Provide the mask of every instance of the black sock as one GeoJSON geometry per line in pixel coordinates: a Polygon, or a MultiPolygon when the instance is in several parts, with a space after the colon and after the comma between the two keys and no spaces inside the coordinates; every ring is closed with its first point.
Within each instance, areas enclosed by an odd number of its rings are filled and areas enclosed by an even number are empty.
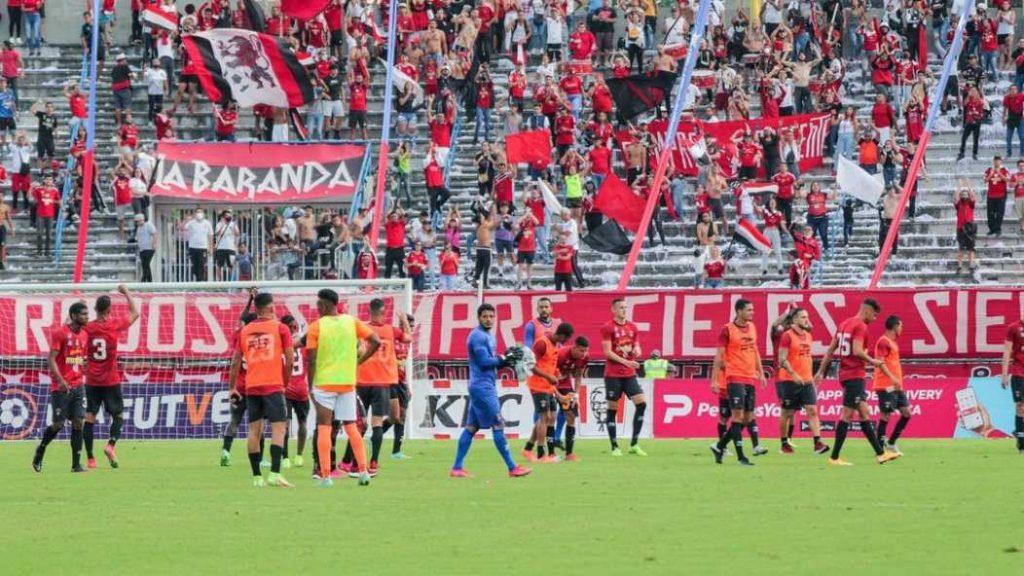
{"type": "Polygon", "coordinates": [[[641,402],[635,406],[635,411],[633,419],[633,426],[631,440],[631,446],[636,445],[643,425],[645,411],[646,411],[646,402],[641,402]]]}
{"type": "Polygon", "coordinates": [[[746,459],[743,449],[742,434],[743,425],[737,423],[733,423],[730,430],[735,449],[739,460],[743,460],[746,459]]]}
{"type": "Polygon", "coordinates": [[[383,430],[381,426],[373,426],[371,435],[372,453],[371,461],[377,462],[379,458],[379,454],[382,446],[383,438],[383,430]]]}
{"type": "Polygon", "coordinates": [[[886,419],[879,419],[877,426],[877,435],[879,442],[884,444],[886,435],[886,431],[888,420],[886,419]]]}
{"type": "Polygon", "coordinates": [[[878,440],[872,421],[861,421],[861,430],[877,455],[881,455],[884,451],[878,440]]]}
{"type": "Polygon", "coordinates": [[[533,451],[533,448],[534,450],[536,444],[532,441],[528,441],[524,446],[524,450],[528,452],[533,451]]]}
{"type": "Polygon", "coordinates": [[[72,467],[80,467],[80,457],[83,441],[83,431],[80,429],[72,428],[70,436],[72,455],[72,467]]]}
{"type": "Polygon", "coordinates": [[[787,439],[793,437],[794,430],[795,426],[795,417],[794,415],[794,420],[790,421],[788,425],[787,435],[787,439]]]}
{"type": "Polygon", "coordinates": [[[910,420],[910,416],[901,416],[897,422],[894,430],[890,439],[888,443],[895,444],[897,440],[901,435],[906,426],[910,420]]]}
{"type": "Polygon", "coordinates": [[[759,431],[757,425],[756,420],[753,420],[746,425],[751,439],[752,445],[755,449],[759,446],[759,431]]]}
{"type": "Polygon", "coordinates": [[[616,436],[617,428],[616,421],[617,411],[610,409],[606,411],[606,427],[612,449],[618,448],[616,436]]]}
{"type": "Polygon", "coordinates": [[[332,420],[332,432],[331,455],[331,468],[332,470],[336,469],[337,464],[336,453],[336,445],[339,432],[341,428],[341,422],[338,420],[332,420]]]}
{"type": "Polygon", "coordinates": [[[575,434],[576,429],[575,426],[566,426],[565,431],[566,436],[565,443],[565,447],[566,455],[572,454],[574,446],[575,434]]]}
{"type": "Polygon", "coordinates": [[[543,443],[538,443],[536,449],[538,459],[546,457],[545,456],[545,448],[543,443]]]}
{"type": "Polygon", "coordinates": [[[260,452],[251,452],[248,454],[252,473],[253,476],[261,476],[260,464],[262,459],[262,456],[260,452]]]}
{"type": "Polygon", "coordinates": [[[87,456],[87,458],[92,459],[93,457],[94,435],[94,423],[89,422],[85,422],[82,431],[82,436],[87,456]]]}
{"type": "Polygon", "coordinates": [[[342,458],[342,464],[351,464],[354,460],[354,453],[350,442],[348,442],[344,454],[342,458]]]}
{"type": "Polygon", "coordinates": [[[45,452],[45,449],[52,440],[57,436],[59,432],[59,428],[51,427],[47,427],[44,431],[42,438],[41,439],[40,446],[45,452]]]}
{"type": "Polygon", "coordinates": [[[835,441],[832,451],[831,457],[833,460],[838,459],[843,445],[845,441],[849,427],[849,423],[845,421],[840,421],[836,428],[835,441]]]}
{"type": "Polygon", "coordinates": [[[821,437],[816,435],[816,436],[813,437],[814,445],[817,446],[821,444],[821,437]]]}
{"type": "Polygon", "coordinates": [[[1015,435],[1018,440],[1018,447],[1024,446],[1024,417],[1020,416],[1015,416],[1015,435]]]}
{"type": "Polygon", "coordinates": [[[315,425],[313,427],[313,432],[311,441],[313,449],[312,450],[312,455],[313,465],[312,467],[313,473],[318,473],[319,469],[319,456],[317,446],[318,444],[319,426],[315,425]]]}
{"type": "Polygon", "coordinates": [[[718,438],[720,441],[728,430],[728,426],[722,422],[718,422],[717,426],[718,438]]]}
{"type": "Polygon", "coordinates": [[[548,449],[548,453],[554,454],[555,428],[554,426],[548,426],[546,432],[546,438],[548,449]]]}
{"type": "Polygon", "coordinates": [[[384,433],[388,433],[387,432],[393,425],[393,421],[389,418],[385,418],[382,424],[382,429],[384,433]]]}
{"type": "Polygon", "coordinates": [[[283,441],[282,450],[282,458],[288,458],[288,447],[290,434],[288,429],[286,427],[286,430],[283,441]]]}
{"type": "Polygon", "coordinates": [[[394,455],[402,451],[402,446],[404,438],[404,423],[396,422],[394,425],[393,452],[394,455]]]}
{"type": "Polygon", "coordinates": [[[116,443],[120,438],[124,423],[123,417],[114,417],[112,421],[109,433],[108,444],[112,445],[116,445],[116,443]]]}
{"type": "MultiPolygon", "coordinates": [[[[230,452],[233,442],[235,436],[225,435],[223,438],[222,446],[222,450],[230,452]]],[[[314,442],[315,444],[315,439],[314,442]]]]}
{"type": "Polygon", "coordinates": [[[271,473],[279,473],[280,471],[281,462],[283,450],[283,447],[271,443],[270,449],[271,459],[271,473]]]}

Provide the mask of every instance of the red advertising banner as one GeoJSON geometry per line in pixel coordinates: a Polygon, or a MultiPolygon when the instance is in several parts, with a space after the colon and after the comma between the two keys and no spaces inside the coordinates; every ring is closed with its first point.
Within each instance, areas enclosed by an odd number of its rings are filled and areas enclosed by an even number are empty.
{"type": "MultiPolygon", "coordinates": [[[[698,165],[690,150],[703,136],[708,141],[716,141],[720,150],[725,150],[727,144],[739,139],[746,132],[756,133],[769,126],[777,133],[787,130],[792,131],[794,139],[799,143],[800,156],[799,167],[802,172],[823,165],[824,148],[828,132],[828,114],[808,114],[803,115],[772,118],[762,118],[739,121],[707,122],[681,122],[676,137],[676,146],[672,152],[675,165],[684,175],[695,176],[698,172],[698,165]]],[[[734,153],[720,155],[719,164],[728,179],[734,176],[733,162],[736,158],[735,147],[730,144],[728,148],[734,153]]],[[[667,126],[656,124],[647,128],[655,138],[659,145],[663,145],[667,126]]],[[[632,139],[627,131],[616,132],[616,137],[623,149],[632,139]]],[[[766,177],[762,170],[758,177],[766,177]]]]}
{"type": "MultiPolygon", "coordinates": [[[[776,290],[657,290],[554,292],[492,292],[484,296],[497,310],[496,338],[500,349],[523,341],[525,326],[533,316],[540,297],[551,299],[555,317],[572,324],[578,333],[595,343],[591,348],[592,358],[601,359],[600,329],[611,317],[610,307],[612,299],[623,298],[630,318],[638,325],[643,356],[656,349],[672,360],[706,361],[714,356],[719,328],[731,319],[734,302],[741,297],[753,302],[762,355],[773,355],[767,327],[793,303],[807,309],[813,326],[814,354],[823,354],[838,323],[855,314],[862,299],[870,295],[882,305],[882,315],[869,329],[872,340],[882,333],[884,317],[894,313],[902,318],[904,330],[900,343],[904,359],[942,359],[946,361],[998,358],[1002,351],[1006,325],[1024,316],[1024,293],[1019,289],[978,288],[974,289],[921,288],[866,291],[854,288],[806,291],[776,290]]],[[[230,338],[246,300],[244,293],[182,293],[138,294],[141,320],[131,327],[120,347],[123,356],[227,356],[230,338]]],[[[465,341],[476,324],[476,294],[450,293],[415,298],[413,312],[419,327],[414,354],[432,361],[466,361],[465,341]]],[[[0,359],[46,355],[49,333],[63,322],[71,304],[81,299],[75,295],[1,294],[0,312],[5,328],[0,331],[0,359]]],[[[314,294],[297,287],[294,293],[276,293],[276,312],[310,320],[316,315],[314,294]]],[[[369,300],[382,294],[369,292],[344,296],[346,308],[365,317],[369,300]]],[[[114,314],[125,313],[123,298],[114,298],[114,314]]]]}
{"type": "MultiPolygon", "coordinates": [[[[681,380],[667,379],[654,381],[654,398],[653,431],[656,438],[711,438],[717,435],[719,397],[711,392],[708,380],[681,380]]],[[[907,381],[907,393],[913,420],[904,433],[904,437],[921,438],[954,438],[961,421],[961,411],[957,393],[970,387],[967,378],[938,378],[907,381]]],[[[755,409],[761,438],[778,438],[781,407],[773,386],[758,388],[755,409]]],[[[831,436],[842,415],[842,391],[837,381],[825,381],[817,388],[818,409],[824,435],[831,436]]],[[[809,437],[809,422],[804,413],[796,413],[795,436],[809,437]]],[[[872,419],[877,420],[876,398],[872,392],[869,402],[872,410],[872,419]]]]}
{"type": "Polygon", "coordinates": [[[182,199],[192,202],[243,203],[266,203],[336,201],[352,196],[357,188],[365,159],[366,146],[342,144],[204,143],[160,142],[156,151],[157,163],[150,192],[154,197],[182,199]]]}

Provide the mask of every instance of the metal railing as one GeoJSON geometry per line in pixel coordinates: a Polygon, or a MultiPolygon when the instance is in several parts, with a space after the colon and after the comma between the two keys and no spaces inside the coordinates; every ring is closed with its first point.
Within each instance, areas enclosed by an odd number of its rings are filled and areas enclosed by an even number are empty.
{"type": "MultiPolygon", "coordinates": [[[[74,172],[76,163],[69,150],[66,165],[67,176],[65,180],[61,196],[61,205],[56,226],[54,244],[54,265],[59,267],[62,251],[62,241],[67,224],[70,202],[74,187],[74,180],[72,176],[74,172]]],[[[79,81],[79,85],[84,84],[88,70],[89,59],[83,54],[79,81]]],[[[72,122],[69,127],[69,148],[73,147],[77,134],[79,123],[72,122]]],[[[85,185],[83,181],[83,195],[85,192],[85,185]]]]}

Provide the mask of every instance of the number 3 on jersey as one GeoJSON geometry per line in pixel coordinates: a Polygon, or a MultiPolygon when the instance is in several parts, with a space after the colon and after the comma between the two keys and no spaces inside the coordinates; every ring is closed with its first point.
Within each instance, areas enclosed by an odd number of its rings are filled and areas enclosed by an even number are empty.
{"type": "Polygon", "coordinates": [[[99,361],[107,360],[107,347],[106,340],[102,338],[94,338],[91,343],[92,355],[92,360],[99,361]]]}

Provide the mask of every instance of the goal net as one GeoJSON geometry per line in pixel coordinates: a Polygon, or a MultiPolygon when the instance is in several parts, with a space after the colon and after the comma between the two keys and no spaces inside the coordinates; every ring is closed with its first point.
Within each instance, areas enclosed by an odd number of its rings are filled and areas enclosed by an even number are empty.
{"type": "MultiPolygon", "coordinates": [[[[232,339],[249,298],[249,288],[273,294],[276,317],[293,316],[299,325],[298,337],[304,334],[309,323],[317,318],[316,293],[326,287],[340,294],[339,310],[368,321],[370,300],[377,298],[384,300],[388,317],[397,327],[400,315],[413,313],[411,283],[407,280],[381,280],[365,281],[286,281],[282,282],[127,284],[140,316],[119,341],[118,360],[125,403],[123,439],[217,438],[230,419],[228,376],[232,354],[232,339]]],[[[95,318],[95,299],[106,294],[112,299],[111,318],[128,317],[128,302],[117,290],[118,284],[87,284],[83,285],[0,285],[0,440],[36,439],[52,420],[49,404],[51,378],[48,365],[51,335],[67,322],[69,309],[76,301],[88,304],[90,321],[95,318]]],[[[419,322],[415,324],[404,367],[409,381],[424,374],[427,359],[417,357],[419,322]]],[[[111,417],[100,411],[96,433],[105,434],[111,417]]]]}

